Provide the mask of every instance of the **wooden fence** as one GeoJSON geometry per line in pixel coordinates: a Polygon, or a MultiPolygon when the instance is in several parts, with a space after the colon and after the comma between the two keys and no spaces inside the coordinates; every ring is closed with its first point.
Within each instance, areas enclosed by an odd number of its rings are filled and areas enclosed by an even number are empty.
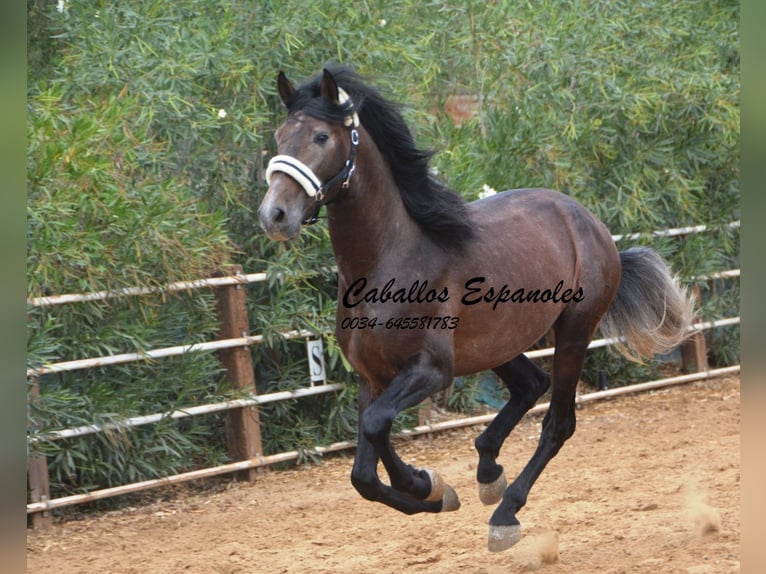
{"type": "MultiPolygon", "coordinates": [[[[47,306],[100,300],[121,296],[139,296],[152,293],[204,288],[213,288],[221,327],[219,340],[152,350],[49,364],[27,370],[27,376],[32,382],[30,399],[39,393],[38,377],[44,374],[161,358],[185,353],[218,351],[228,377],[234,386],[247,394],[247,398],[226,401],[126,419],[102,425],[96,424],[50,432],[41,437],[30,433],[29,442],[65,439],[116,429],[127,429],[171,418],[176,419],[207,413],[227,411],[227,447],[230,458],[239,462],[55,499],[50,498],[47,463],[43,456],[30,456],[28,460],[29,499],[27,510],[32,528],[42,528],[51,525],[51,509],[82,503],[170,484],[235,472],[241,479],[252,480],[258,467],[297,459],[300,453],[293,451],[265,456],[263,452],[258,405],[275,401],[293,399],[340,390],[343,384],[324,384],[297,390],[256,395],[254,369],[249,346],[262,342],[262,335],[250,335],[244,285],[267,280],[265,273],[244,274],[240,268],[234,268],[233,275],[175,283],[159,288],[130,288],[114,292],[101,292],[44,297],[27,300],[30,306],[47,306]]],[[[682,347],[683,366],[690,374],[579,396],[581,402],[629,392],[634,392],[739,372],[739,365],[713,370],[708,369],[703,330],[739,323],[739,316],[694,324],[695,334],[682,347]]],[[[402,433],[406,435],[429,433],[452,428],[489,422],[495,414],[478,417],[462,417],[436,424],[423,424],[402,433]]],[[[706,231],[705,225],[653,232],[658,236],[673,236],[706,231]]],[[[319,454],[353,448],[353,442],[345,441],[313,449],[319,454]]],[[[739,270],[729,270],[710,276],[694,278],[699,282],[715,279],[739,277],[739,270]]],[[[553,348],[528,351],[527,356],[533,359],[553,355],[553,348]]],[[[314,334],[307,331],[290,331],[281,335],[287,339],[307,338],[314,334]]],[[[616,339],[598,339],[591,342],[590,348],[614,344],[616,339]]],[[[615,241],[627,238],[638,238],[640,234],[614,236],[615,241]]],[[[544,410],[548,405],[538,405],[533,412],[544,410]]],[[[738,220],[729,226],[739,227],[738,220]]]]}

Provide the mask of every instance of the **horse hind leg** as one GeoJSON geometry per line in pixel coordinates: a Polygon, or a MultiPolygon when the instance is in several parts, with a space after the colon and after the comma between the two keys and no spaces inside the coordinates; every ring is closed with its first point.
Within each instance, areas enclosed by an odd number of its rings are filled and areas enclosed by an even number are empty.
{"type": "Polygon", "coordinates": [[[524,415],[549,388],[550,378],[546,373],[524,355],[519,355],[511,361],[493,369],[510,391],[510,397],[508,401],[485,430],[475,441],[475,447],[479,455],[479,461],[477,467],[477,480],[480,500],[486,505],[495,504],[499,502],[507,485],[503,467],[496,462],[502,444],[524,415]]]}
{"type": "Polygon", "coordinates": [[[502,500],[490,518],[488,544],[488,549],[493,552],[502,551],[514,545],[521,537],[521,526],[515,514],[526,504],[528,493],[546,466],[556,455],[566,440],[572,436],[575,430],[575,398],[576,388],[583,365],[588,343],[593,331],[569,321],[557,324],[556,333],[556,348],[554,356],[552,394],[549,409],[542,421],[542,430],[537,448],[528,463],[514,481],[503,493],[502,500]],[[567,324],[576,326],[567,330],[567,324]]]}

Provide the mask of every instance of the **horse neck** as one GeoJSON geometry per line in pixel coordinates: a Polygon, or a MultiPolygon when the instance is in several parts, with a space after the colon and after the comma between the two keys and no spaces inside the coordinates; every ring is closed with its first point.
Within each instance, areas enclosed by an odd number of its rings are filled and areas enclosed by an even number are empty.
{"type": "Polygon", "coordinates": [[[327,205],[328,225],[341,281],[346,277],[352,281],[361,276],[369,277],[377,271],[385,271],[388,265],[402,262],[401,256],[408,246],[423,245],[424,235],[416,223],[407,213],[390,169],[368,134],[360,129],[360,143],[357,153],[355,170],[345,197],[327,205]]]}

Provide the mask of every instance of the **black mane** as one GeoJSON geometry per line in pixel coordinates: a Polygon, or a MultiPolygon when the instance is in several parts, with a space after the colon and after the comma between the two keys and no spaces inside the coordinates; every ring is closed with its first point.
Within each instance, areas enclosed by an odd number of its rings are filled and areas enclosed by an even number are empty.
{"type": "MultiPolygon", "coordinates": [[[[348,67],[335,65],[326,67],[338,85],[348,93],[359,116],[360,122],[370,135],[389,166],[401,195],[406,210],[431,240],[447,249],[460,250],[474,235],[474,229],[469,220],[467,206],[463,198],[430,175],[428,163],[434,152],[416,147],[411,132],[401,116],[398,105],[386,100],[375,87],[365,84],[357,73],[348,67]]],[[[342,123],[349,113],[343,107],[333,104],[321,96],[321,86],[323,75],[320,73],[306,81],[298,87],[287,105],[289,113],[300,111],[322,120],[337,123],[342,123]]]]}

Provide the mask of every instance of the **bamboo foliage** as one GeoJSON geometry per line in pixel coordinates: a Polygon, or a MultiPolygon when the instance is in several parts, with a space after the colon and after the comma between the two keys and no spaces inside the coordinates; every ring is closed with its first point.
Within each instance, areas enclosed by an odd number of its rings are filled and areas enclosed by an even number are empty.
{"type": "MultiPolygon", "coordinates": [[[[335,279],[328,233],[322,222],[288,245],[269,242],[258,229],[256,210],[265,190],[263,164],[273,152],[273,130],[285,118],[274,88],[279,69],[297,81],[332,60],[350,63],[399,102],[420,144],[436,149],[433,170],[470,200],[485,189],[544,186],[560,189],[588,205],[616,234],[706,223],[712,231],[683,238],[658,238],[648,242],[667,257],[683,279],[738,266],[739,231],[723,225],[739,217],[739,59],[737,2],[611,2],[592,0],[521,2],[370,1],[341,4],[330,0],[234,2],[189,0],[128,2],[70,0],[57,3],[28,1],[29,114],[28,119],[28,296],[154,285],[206,276],[239,262],[247,272],[268,271],[269,281],[248,287],[251,332],[264,334],[265,342],[253,349],[258,391],[287,390],[308,384],[303,344],[282,340],[278,333],[294,329],[328,332],[334,327],[335,279]]],[[[217,329],[212,295],[205,290],[29,310],[29,365],[213,339],[217,329]]],[[[214,354],[43,377],[30,416],[30,428],[38,432],[231,397],[214,354]]],[[[39,445],[49,457],[53,487],[59,494],[190,469],[200,462],[224,460],[222,419],[212,415],[129,432],[39,445]]],[[[300,449],[354,437],[354,385],[338,396],[263,405],[261,415],[267,452],[300,449]]],[[[701,314],[709,319],[738,313],[738,281],[702,283],[701,314]]],[[[604,351],[593,351],[583,378],[593,383],[598,369],[607,370],[612,384],[645,376],[604,351]]],[[[711,336],[712,364],[728,364],[738,356],[737,326],[711,336]]],[[[325,338],[330,379],[335,382],[354,382],[332,335],[325,338]]],[[[476,402],[478,378],[459,381],[451,400],[455,407],[470,409],[476,402]]]]}

